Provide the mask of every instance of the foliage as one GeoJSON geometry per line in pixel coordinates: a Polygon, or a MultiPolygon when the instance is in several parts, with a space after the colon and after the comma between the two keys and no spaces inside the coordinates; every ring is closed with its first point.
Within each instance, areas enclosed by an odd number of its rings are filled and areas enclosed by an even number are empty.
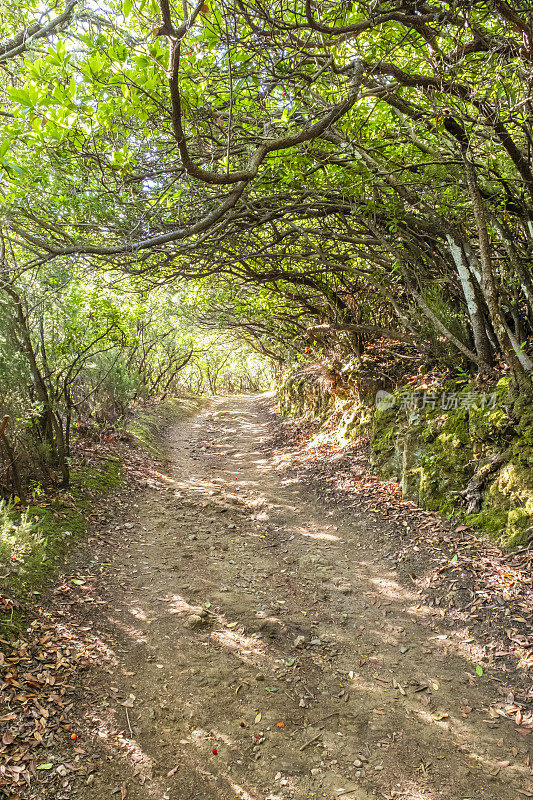
{"type": "MultiPolygon", "coordinates": [[[[167,392],[178,383],[194,391],[241,388],[230,374],[244,366],[243,385],[264,385],[264,367],[247,359],[251,349],[277,365],[313,356],[338,372],[376,365],[376,340],[395,353],[394,381],[406,359],[412,368],[512,376],[515,392],[531,403],[533,315],[533,143],[530,90],[533,73],[533,23],[528,3],[341,2],[337,0],[283,3],[169,4],[168,0],[114,0],[45,11],[35,3],[13,8],[2,2],[0,110],[5,122],[0,143],[4,284],[7,304],[34,319],[44,317],[48,371],[34,329],[30,337],[46,387],[24,398],[25,416],[41,437],[41,461],[55,461],[65,482],[70,414],[121,415],[131,401],[167,392]]],[[[28,379],[28,357],[7,337],[2,369],[22,384],[28,379]]]]}
{"type": "Polygon", "coordinates": [[[256,390],[265,384],[264,367],[243,343],[231,346],[212,332],[195,329],[184,312],[179,294],[163,289],[140,293],[123,281],[118,292],[109,276],[90,273],[80,265],[67,270],[17,270],[6,257],[3,283],[0,287],[0,315],[3,345],[0,357],[0,404],[10,423],[1,436],[3,467],[0,488],[6,497],[13,491],[21,497],[41,486],[60,481],[65,487],[68,483],[72,432],[82,436],[115,423],[126,415],[134,404],[185,390],[197,393],[223,391],[233,388],[256,390]]]}

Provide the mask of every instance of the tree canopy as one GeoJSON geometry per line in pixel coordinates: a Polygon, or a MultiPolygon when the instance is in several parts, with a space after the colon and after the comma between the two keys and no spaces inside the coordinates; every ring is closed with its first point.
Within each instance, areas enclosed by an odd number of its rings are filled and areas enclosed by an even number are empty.
{"type": "MultiPolygon", "coordinates": [[[[173,4],[165,0],[72,2],[43,11],[41,4],[8,5],[2,0],[0,38],[0,114],[4,123],[0,144],[3,292],[13,314],[21,279],[29,292],[40,291],[32,274],[50,282],[89,272],[129,292],[152,293],[154,298],[178,291],[181,305],[196,297],[194,316],[205,329],[225,329],[279,364],[309,353],[360,365],[377,341],[387,342],[415,363],[488,375],[511,371],[520,395],[531,397],[533,313],[533,140],[532,136],[533,12],[527,0],[462,2],[305,0],[243,3],[238,0],[173,4]]],[[[115,331],[105,314],[97,331],[105,344],[115,331]]],[[[166,318],[167,300],[154,302],[166,318]]]]}

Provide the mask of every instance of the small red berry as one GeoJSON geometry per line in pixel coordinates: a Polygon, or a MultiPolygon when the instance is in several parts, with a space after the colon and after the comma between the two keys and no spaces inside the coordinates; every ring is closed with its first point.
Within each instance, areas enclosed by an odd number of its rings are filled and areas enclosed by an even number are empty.
{"type": "Polygon", "coordinates": [[[241,722],[240,725],[241,728],[244,728],[245,727],[245,723],[243,722],[241,722]]]}
{"type": "Polygon", "coordinates": [[[212,754],[215,755],[217,755],[218,751],[217,752],[217,748],[213,748],[212,750],[212,754]]]}
{"type": "Polygon", "coordinates": [[[70,737],[72,741],[76,741],[77,739],[78,738],[76,733],[72,733],[70,737]]]}

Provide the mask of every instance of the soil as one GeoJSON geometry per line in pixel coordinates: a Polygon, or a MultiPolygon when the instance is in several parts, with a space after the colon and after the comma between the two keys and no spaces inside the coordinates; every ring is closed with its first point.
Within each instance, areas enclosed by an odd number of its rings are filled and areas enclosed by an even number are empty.
{"type": "Polygon", "coordinates": [[[167,462],[115,501],[113,509],[95,530],[90,551],[79,556],[85,586],[60,585],[48,614],[79,655],[80,667],[71,719],[78,738],[69,756],[50,755],[66,764],[66,775],[51,795],[32,782],[32,797],[140,800],[315,800],[396,798],[400,800],[522,800],[533,795],[530,761],[531,727],[524,723],[503,665],[480,663],[480,652],[465,624],[450,625],[444,610],[429,603],[383,543],[388,521],[360,505],[349,509],[318,496],[296,470],[286,471],[272,436],[281,428],[261,397],[218,399],[194,418],[179,423],[168,433],[167,462]]]}

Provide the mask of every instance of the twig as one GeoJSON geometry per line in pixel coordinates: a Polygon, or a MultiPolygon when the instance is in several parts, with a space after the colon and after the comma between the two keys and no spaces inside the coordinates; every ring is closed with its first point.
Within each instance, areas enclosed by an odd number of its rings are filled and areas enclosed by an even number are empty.
{"type": "Polygon", "coordinates": [[[336,796],[339,797],[343,795],[349,794],[356,791],[358,787],[352,787],[354,788],[344,790],[337,792],[336,796]]]}
{"type": "Polygon", "coordinates": [[[128,709],[129,708],[125,707],[126,717],[129,730],[130,733],[133,738],[134,736],[134,735],[130,722],[129,714],[128,709]]]}
{"type": "Polygon", "coordinates": [[[321,718],[314,723],[316,725],[337,715],[340,715],[341,711],[335,711],[321,718]]]}
{"type": "Polygon", "coordinates": [[[322,731],[305,743],[298,749],[302,751],[319,739],[322,735],[322,731]]]}

